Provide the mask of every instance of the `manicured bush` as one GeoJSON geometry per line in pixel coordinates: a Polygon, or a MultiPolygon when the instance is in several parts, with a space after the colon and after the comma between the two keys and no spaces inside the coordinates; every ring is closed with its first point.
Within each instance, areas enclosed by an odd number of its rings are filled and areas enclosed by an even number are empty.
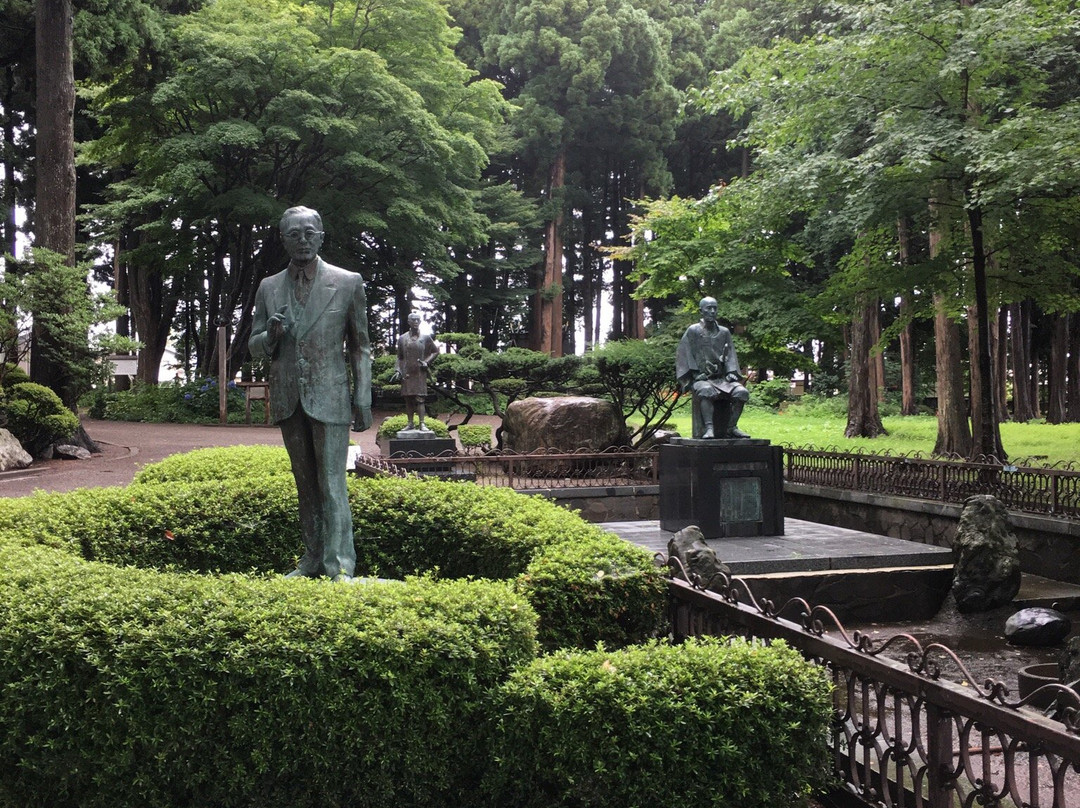
{"type": "Polygon", "coordinates": [[[660,808],[691,806],[738,806],[742,808],[783,808],[800,804],[827,781],[828,761],[825,742],[831,714],[830,686],[822,671],[779,642],[767,646],[757,642],[709,640],[676,646],[656,643],[618,651],[559,652],[517,670],[501,688],[495,705],[500,715],[495,738],[493,766],[487,783],[492,805],[526,808],[637,806],[660,808]]]}
{"type": "Polygon", "coordinates": [[[236,480],[134,485],[126,488],[81,489],[66,494],[39,492],[16,500],[0,500],[1,541],[50,545],[87,559],[154,569],[177,569],[198,572],[283,572],[292,568],[301,552],[296,489],[291,477],[282,475],[236,480]]]}
{"type": "Polygon", "coordinates": [[[541,547],[531,560],[525,574],[518,579],[518,586],[541,616],[541,643],[548,649],[568,647],[591,648],[599,641],[610,647],[629,645],[664,632],[666,617],[666,580],[658,574],[649,554],[613,534],[601,533],[588,541],[565,540],[541,547]]]}
{"type": "MultiPolygon", "coordinates": [[[[665,612],[664,581],[647,552],[625,542],[547,500],[502,489],[426,479],[352,478],[349,483],[359,573],[390,577],[430,571],[441,578],[477,577],[514,580],[540,615],[539,637],[544,647],[553,648],[569,643],[591,648],[599,640],[615,646],[654,636],[665,612]]],[[[283,449],[272,447],[229,447],[195,451],[146,466],[128,488],[87,489],[65,494],[40,493],[17,500],[0,501],[0,521],[5,539],[61,547],[86,559],[140,567],[211,572],[287,572],[302,553],[295,488],[283,449]]]]}
{"type": "Polygon", "coordinates": [[[29,453],[36,458],[53,443],[70,438],[79,427],[78,417],[64,406],[59,396],[49,388],[29,381],[6,386],[4,405],[7,417],[6,426],[29,453]]]}
{"type": "Polygon", "coordinates": [[[490,425],[484,424],[460,424],[457,428],[458,437],[465,451],[474,450],[483,450],[490,449],[492,445],[492,429],[490,425]]]}
{"type": "MultiPolygon", "coordinates": [[[[403,414],[386,417],[378,428],[376,440],[394,438],[397,432],[408,427],[408,416],[403,414]]],[[[449,437],[449,431],[446,424],[436,418],[425,418],[425,424],[437,437],[444,438],[449,437]]]]}
{"type": "Polygon", "coordinates": [[[144,466],[134,477],[133,482],[140,484],[172,482],[190,482],[233,479],[238,477],[292,475],[287,451],[282,447],[252,445],[206,448],[170,456],[160,461],[144,466]]]}
{"type": "Polygon", "coordinates": [[[566,639],[590,648],[601,640],[613,645],[639,641],[654,635],[663,619],[665,606],[664,581],[648,553],[588,523],[579,516],[540,497],[525,496],[508,489],[481,487],[469,483],[381,478],[356,482],[350,485],[358,561],[365,569],[392,575],[436,569],[441,577],[518,578],[520,587],[540,615],[539,638],[544,647],[559,647],[566,639]]]}
{"type": "Polygon", "coordinates": [[[486,731],[490,693],[514,668],[535,656],[533,611],[505,583],[418,580],[403,583],[339,585],[318,581],[160,573],[80,561],[59,551],[0,543],[0,769],[0,805],[27,808],[146,806],[444,806],[473,804],[487,758],[486,731]]]}

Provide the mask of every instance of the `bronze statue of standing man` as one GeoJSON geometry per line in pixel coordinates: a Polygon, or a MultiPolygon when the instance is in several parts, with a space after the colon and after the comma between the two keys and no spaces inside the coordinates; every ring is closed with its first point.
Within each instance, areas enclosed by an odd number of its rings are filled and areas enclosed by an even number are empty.
{"type": "Polygon", "coordinates": [[[742,384],[742,377],[731,334],[729,330],[717,322],[718,303],[713,297],[704,297],[699,304],[701,321],[687,328],[678,346],[676,360],[676,376],[681,389],[692,393],[694,403],[693,438],[749,438],[748,434],[737,428],[737,424],[750,393],[742,384]]]}
{"type": "Polygon", "coordinates": [[[408,421],[407,429],[414,430],[414,416],[418,416],[418,426],[420,431],[431,431],[425,424],[428,368],[430,363],[438,356],[439,350],[432,337],[420,333],[421,316],[413,311],[408,317],[409,330],[398,337],[396,371],[393,379],[401,380],[401,393],[404,399],[408,421]]]}
{"type": "Polygon", "coordinates": [[[264,279],[257,290],[249,350],[254,358],[269,357],[270,416],[280,427],[298,490],[300,523],[305,552],[296,569],[288,576],[328,577],[334,580],[350,580],[355,570],[355,550],[346,482],[350,421],[358,432],[371,426],[371,360],[364,284],[360,275],[325,263],[317,254],[323,243],[322,221],[317,211],[304,207],[286,209],[280,222],[280,233],[291,260],[286,270],[264,279]]]}

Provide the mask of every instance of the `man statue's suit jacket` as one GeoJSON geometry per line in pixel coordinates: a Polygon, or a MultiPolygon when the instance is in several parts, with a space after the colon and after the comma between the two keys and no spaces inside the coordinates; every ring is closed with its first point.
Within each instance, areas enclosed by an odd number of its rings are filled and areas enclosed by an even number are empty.
{"type": "Polygon", "coordinates": [[[362,276],[325,263],[320,257],[304,306],[296,301],[288,269],[264,279],[257,290],[249,349],[254,358],[270,357],[269,383],[271,417],[275,424],[289,417],[300,403],[310,418],[329,424],[343,424],[352,421],[352,405],[370,409],[371,356],[367,328],[366,298],[362,276]],[[287,311],[289,326],[271,353],[267,331],[267,317],[280,311],[287,311]],[[350,389],[349,364],[354,375],[350,389]]]}

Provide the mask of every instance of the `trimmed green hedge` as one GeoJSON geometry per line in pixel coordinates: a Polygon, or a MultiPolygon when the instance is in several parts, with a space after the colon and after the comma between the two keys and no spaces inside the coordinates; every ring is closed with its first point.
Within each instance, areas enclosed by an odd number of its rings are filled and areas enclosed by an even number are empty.
{"type": "Polygon", "coordinates": [[[780,767],[770,778],[777,799],[802,794],[817,781],[821,732],[829,713],[822,677],[785,648],[647,645],[625,651],[563,652],[537,662],[538,639],[546,646],[633,643],[655,632],[664,617],[666,585],[649,555],[545,500],[468,484],[412,479],[350,480],[359,560],[367,573],[427,573],[404,581],[344,584],[280,577],[299,553],[296,495],[283,449],[239,447],[193,453],[146,467],[132,486],[0,500],[0,807],[140,805],[265,807],[627,805],[719,804],[758,805],[764,770],[780,767]]]}
{"type": "Polygon", "coordinates": [[[0,745],[0,805],[22,808],[157,806],[444,806],[474,803],[488,756],[486,731],[490,692],[517,666],[535,657],[534,614],[507,583],[423,580],[347,586],[318,581],[163,573],[81,561],[56,550],[0,544],[0,745]]]}
{"type": "MultiPolygon", "coordinates": [[[[664,630],[666,584],[648,552],[628,544],[545,499],[521,495],[510,490],[425,479],[352,479],[349,484],[360,573],[388,577],[429,571],[441,578],[477,577],[513,580],[533,603],[540,617],[539,637],[543,647],[592,646],[600,640],[612,646],[640,641],[664,630]]],[[[182,454],[143,468],[129,488],[86,489],[64,494],[39,493],[19,500],[0,501],[3,537],[64,548],[86,559],[147,568],[216,572],[286,572],[293,567],[301,552],[296,496],[285,450],[279,447],[228,447],[182,454]]]]}
{"type": "Polygon", "coordinates": [[[496,707],[500,713],[494,751],[499,764],[490,771],[487,786],[493,805],[523,808],[646,806],[657,808],[692,806],[738,806],[742,808],[781,808],[800,804],[828,782],[827,737],[831,712],[831,688],[823,670],[808,663],[782,643],[707,640],[676,646],[655,643],[615,652],[560,652],[517,670],[500,689],[496,707]]]}
{"type": "Polygon", "coordinates": [[[291,468],[286,450],[279,446],[250,445],[206,448],[175,455],[145,466],[134,476],[133,482],[137,484],[176,482],[186,483],[213,480],[218,481],[242,477],[287,476],[291,479],[291,468]]]}

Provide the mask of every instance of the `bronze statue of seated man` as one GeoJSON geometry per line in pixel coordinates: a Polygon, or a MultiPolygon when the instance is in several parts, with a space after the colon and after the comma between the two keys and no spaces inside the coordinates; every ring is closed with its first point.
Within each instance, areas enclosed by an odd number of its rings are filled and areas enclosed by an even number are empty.
{"type": "Polygon", "coordinates": [[[749,391],[741,384],[743,380],[730,331],[717,322],[718,301],[711,297],[704,297],[700,303],[701,321],[687,328],[679,344],[676,359],[676,375],[682,392],[691,392],[693,397],[693,437],[706,439],[717,438],[750,438],[737,425],[745,404],[749,397],[749,391]]]}

